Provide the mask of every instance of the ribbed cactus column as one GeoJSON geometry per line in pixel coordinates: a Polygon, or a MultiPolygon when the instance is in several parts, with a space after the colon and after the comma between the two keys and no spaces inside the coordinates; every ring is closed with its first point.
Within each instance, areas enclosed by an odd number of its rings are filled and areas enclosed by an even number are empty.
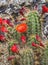
{"type": "MultiPolygon", "coordinates": [[[[39,19],[38,13],[36,11],[34,12],[30,12],[28,15],[28,23],[27,21],[28,29],[27,33],[28,35],[28,43],[29,45],[33,42],[37,44],[39,44],[35,37],[36,37],[36,35],[42,36],[41,35],[41,23],[39,19]],[[30,37],[29,38],[29,36],[30,36],[30,37]]],[[[33,48],[34,56],[34,65],[41,65],[41,51],[40,53],[41,50],[39,48],[35,47],[33,48]]]]}
{"type": "Polygon", "coordinates": [[[28,27],[28,32],[26,32],[34,35],[39,34],[37,35],[41,35],[41,23],[39,19],[38,13],[36,11],[34,12],[30,12],[28,15],[28,23],[27,21],[28,27]]]}
{"type": "Polygon", "coordinates": [[[46,47],[44,51],[44,53],[42,57],[42,63],[41,61],[42,65],[47,65],[48,63],[48,43],[47,41],[46,47]]]}
{"type": "Polygon", "coordinates": [[[33,62],[33,56],[32,49],[28,48],[25,48],[22,53],[21,55],[20,64],[23,65],[34,65],[33,62]]]}

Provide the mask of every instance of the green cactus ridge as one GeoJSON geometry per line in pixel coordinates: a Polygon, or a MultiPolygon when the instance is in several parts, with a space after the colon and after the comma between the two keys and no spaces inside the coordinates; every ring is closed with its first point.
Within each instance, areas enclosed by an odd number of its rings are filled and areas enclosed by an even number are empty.
{"type": "Polygon", "coordinates": [[[31,33],[34,34],[39,34],[40,36],[41,30],[41,22],[39,21],[39,17],[37,13],[35,12],[31,13],[33,12],[29,13],[28,17],[28,21],[30,22],[27,22],[28,28],[29,26],[27,33],[30,32],[31,35],[31,33]]]}

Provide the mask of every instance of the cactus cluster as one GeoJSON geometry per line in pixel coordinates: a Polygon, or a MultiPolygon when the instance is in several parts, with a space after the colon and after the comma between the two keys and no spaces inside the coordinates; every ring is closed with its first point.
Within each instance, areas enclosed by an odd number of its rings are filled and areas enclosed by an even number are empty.
{"type": "Polygon", "coordinates": [[[20,65],[33,65],[33,55],[32,50],[33,49],[28,48],[24,49],[22,54],[21,55],[20,61],[20,65]]]}
{"type": "MultiPolygon", "coordinates": [[[[41,58],[41,53],[40,53],[41,50],[40,49],[38,50],[38,47],[37,46],[34,47],[34,46],[32,46],[32,42],[35,42],[33,44],[35,43],[35,46],[37,44],[39,45],[40,44],[40,41],[37,40],[36,38],[36,35],[39,35],[39,37],[41,37],[41,22],[40,22],[40,19],[37,11],[32,12],[30,11],[30,13],[29,12],[27,16],[24,15],[24,17],[27,17],[25,18],[26,20],[21,23],[17,24],[18,27],[16,27],[17,29],[13,29],[13,33],[12,33],[13,35],[11,35],[12,40],[11,41],[13,40],[13,42],[10,42],[10,45],[9,45],[9,52],[10,52],[10,55],[16,55],[17,54],[18,55],[19,54],[19,57],[20,57],[20,61],[19,62],[20,65],[40,65],[41,64],[41,60],[38,60],[38,57],[40,59],[41,58]],[[17,53],[15,52],[15,53],[12,53],[17,50],[17,48],[15,48],[15,46],[14,46],[14,42],[15,44],[19,45],[20,48],[19,48],[19,53],[17,53]],[[27,25],[27,31],[26,28],[24,27],[24,24],[27,25]],[[10,48],[12,48],[13,52],[10,50],[10,48]],[[23,28],[22,28],[22,23],[23,23],[23,28]],[[24,48],[24,50],[22,51],[21,49],[23,49],[24,48]],[[30,50],[30,49],[33,49],[33,53],[32,50],[30,50]],[[20,50],[22,54],[20,54],[20,50]],[[37,57],[37,59],[35,60],[35,58],[37,57]],[[12,45],[13,45],[13,48],[12,48],[12,45]],[[26,48],[29,47],[29,49],[26,48]],[[23,30],[25,30],[24,32],[23,30]],[[40,55],[38,56],[38,54],[40,55]],[[13,38],[15,38],[13,39],[13,38]],[[21,25],[20,24],[21,24],[21,25]],[[18,25],[19,25],[19,26],[18,25]],[[23,53],[22,52],[23,52],[23,53]],[[34,62],[33,61],[34,61],[34,62]]],[[[16,63],[17,59],[15,60],[16,63]]],[[[16,64],[13,64],[16,65],[16,64]]],[[[21,22],[21,21],[20,21],[21,22]]]]}

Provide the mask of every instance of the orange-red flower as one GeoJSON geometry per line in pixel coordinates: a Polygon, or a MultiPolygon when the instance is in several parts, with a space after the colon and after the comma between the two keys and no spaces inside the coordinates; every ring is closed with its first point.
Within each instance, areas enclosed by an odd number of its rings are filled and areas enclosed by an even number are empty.
{"type": "Polygon", "coordinates": [[[16,29],[17,31],[23,33],[27,31],[27,27],[28,27],[26,23],[23,23],[18,25],[17,24],[16,29]]]}

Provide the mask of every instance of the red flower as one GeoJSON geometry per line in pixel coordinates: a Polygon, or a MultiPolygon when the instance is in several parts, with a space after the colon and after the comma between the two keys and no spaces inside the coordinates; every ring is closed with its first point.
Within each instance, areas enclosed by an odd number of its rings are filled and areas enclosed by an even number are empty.
{"type": "Polygon", "coordinates": [[[23,10],[23,12],[26,12],[26,7],[23,6],[21,10],[23,10]]]}
{"type": "Polygon", "coordinates": [[[2,41],[6,40],[5,39],[4,35],[0,35],[0,40],[2,41]]]}
{"type": "Polygon", "coordinates": [[[1,25],[3,20],[2,19],[1,17],[0,19],[0,25],[1,25]]]}
{"type": "Polygon", "coordinates": [[[19,12],[22,16],[24,16],[24,12],[26,12],[26,8],[24,7],[22,7],[19,12]]]}
{"type": "Polygon", "coordinates": [[[40,42],[42,41],[39,35],[36,35],[36,40],[40,42]]]}
{"type": "Polygon", "coordinates": [[[9,21],[11,20],[7,20],[7,24],[12,27],[13,27],[13,23],[11,22],[9,21]]]}
{"type": "Polygon", "coordinates": [[[27,19],[26,18],[23,18],[19,21],[23,21],[27,19]]]}
{"type": "Polygon", "coordinates": [[[20,10],[19,12],[23,17],[24,15],[23,10],[20,10]]]}
{"type": "Polygon", "coordinates": [[[40,46],[45,47],[43,43],[40,43],[40,46]]]}
{"type": "Polygon", "coordinates": [[[5,19],[0,18],[0,24],[7,24],[7,20],[5,19]]]}
{"type": "Polygon", "coordinates": [[[2,26],[0,30],[0,31],[4,32],[8,32],[8,31],[5,26],[2,26]]]}
{"type": "Polygon", "coordinates": [[[15,44],[11,47],[11,51],[15,53],[18,53],[19,51],[19,49],[17,45],[15,44]]]}
{"type": "Polygon", "coordinates": [[[47,8],[44,4],[42,7],[42,12],[44,13],[48,12],[48,6],[47,8]]]}
{"type": "Polygon", "coordinates": [[[7,20],[5,19],[4,18],[2,24],[7,24],[7,20]]]}
{"type": "Polygon", "coordinates": [[[14,56],[9,56],[8,59],[8,61],[14,59],[16,57],[14,56]]]}
{"type": "Polygon", "coordinates": [[[39,45],[34,43],[33,41],[32,44],[33,47],[38,47],[39,45]]]}
{"type": "Polygon", "coordinates": [[[9,22],[11,21],[7,19],[3,19],[2,24],[7,24],[12,27],[13,27],[13,23],[11,22],[9,22]]]}
{"type": "Polygon", "coordinates": [[[26,41],[26,36],[21,36],[21,40],[24,44],[26,41]]]}

